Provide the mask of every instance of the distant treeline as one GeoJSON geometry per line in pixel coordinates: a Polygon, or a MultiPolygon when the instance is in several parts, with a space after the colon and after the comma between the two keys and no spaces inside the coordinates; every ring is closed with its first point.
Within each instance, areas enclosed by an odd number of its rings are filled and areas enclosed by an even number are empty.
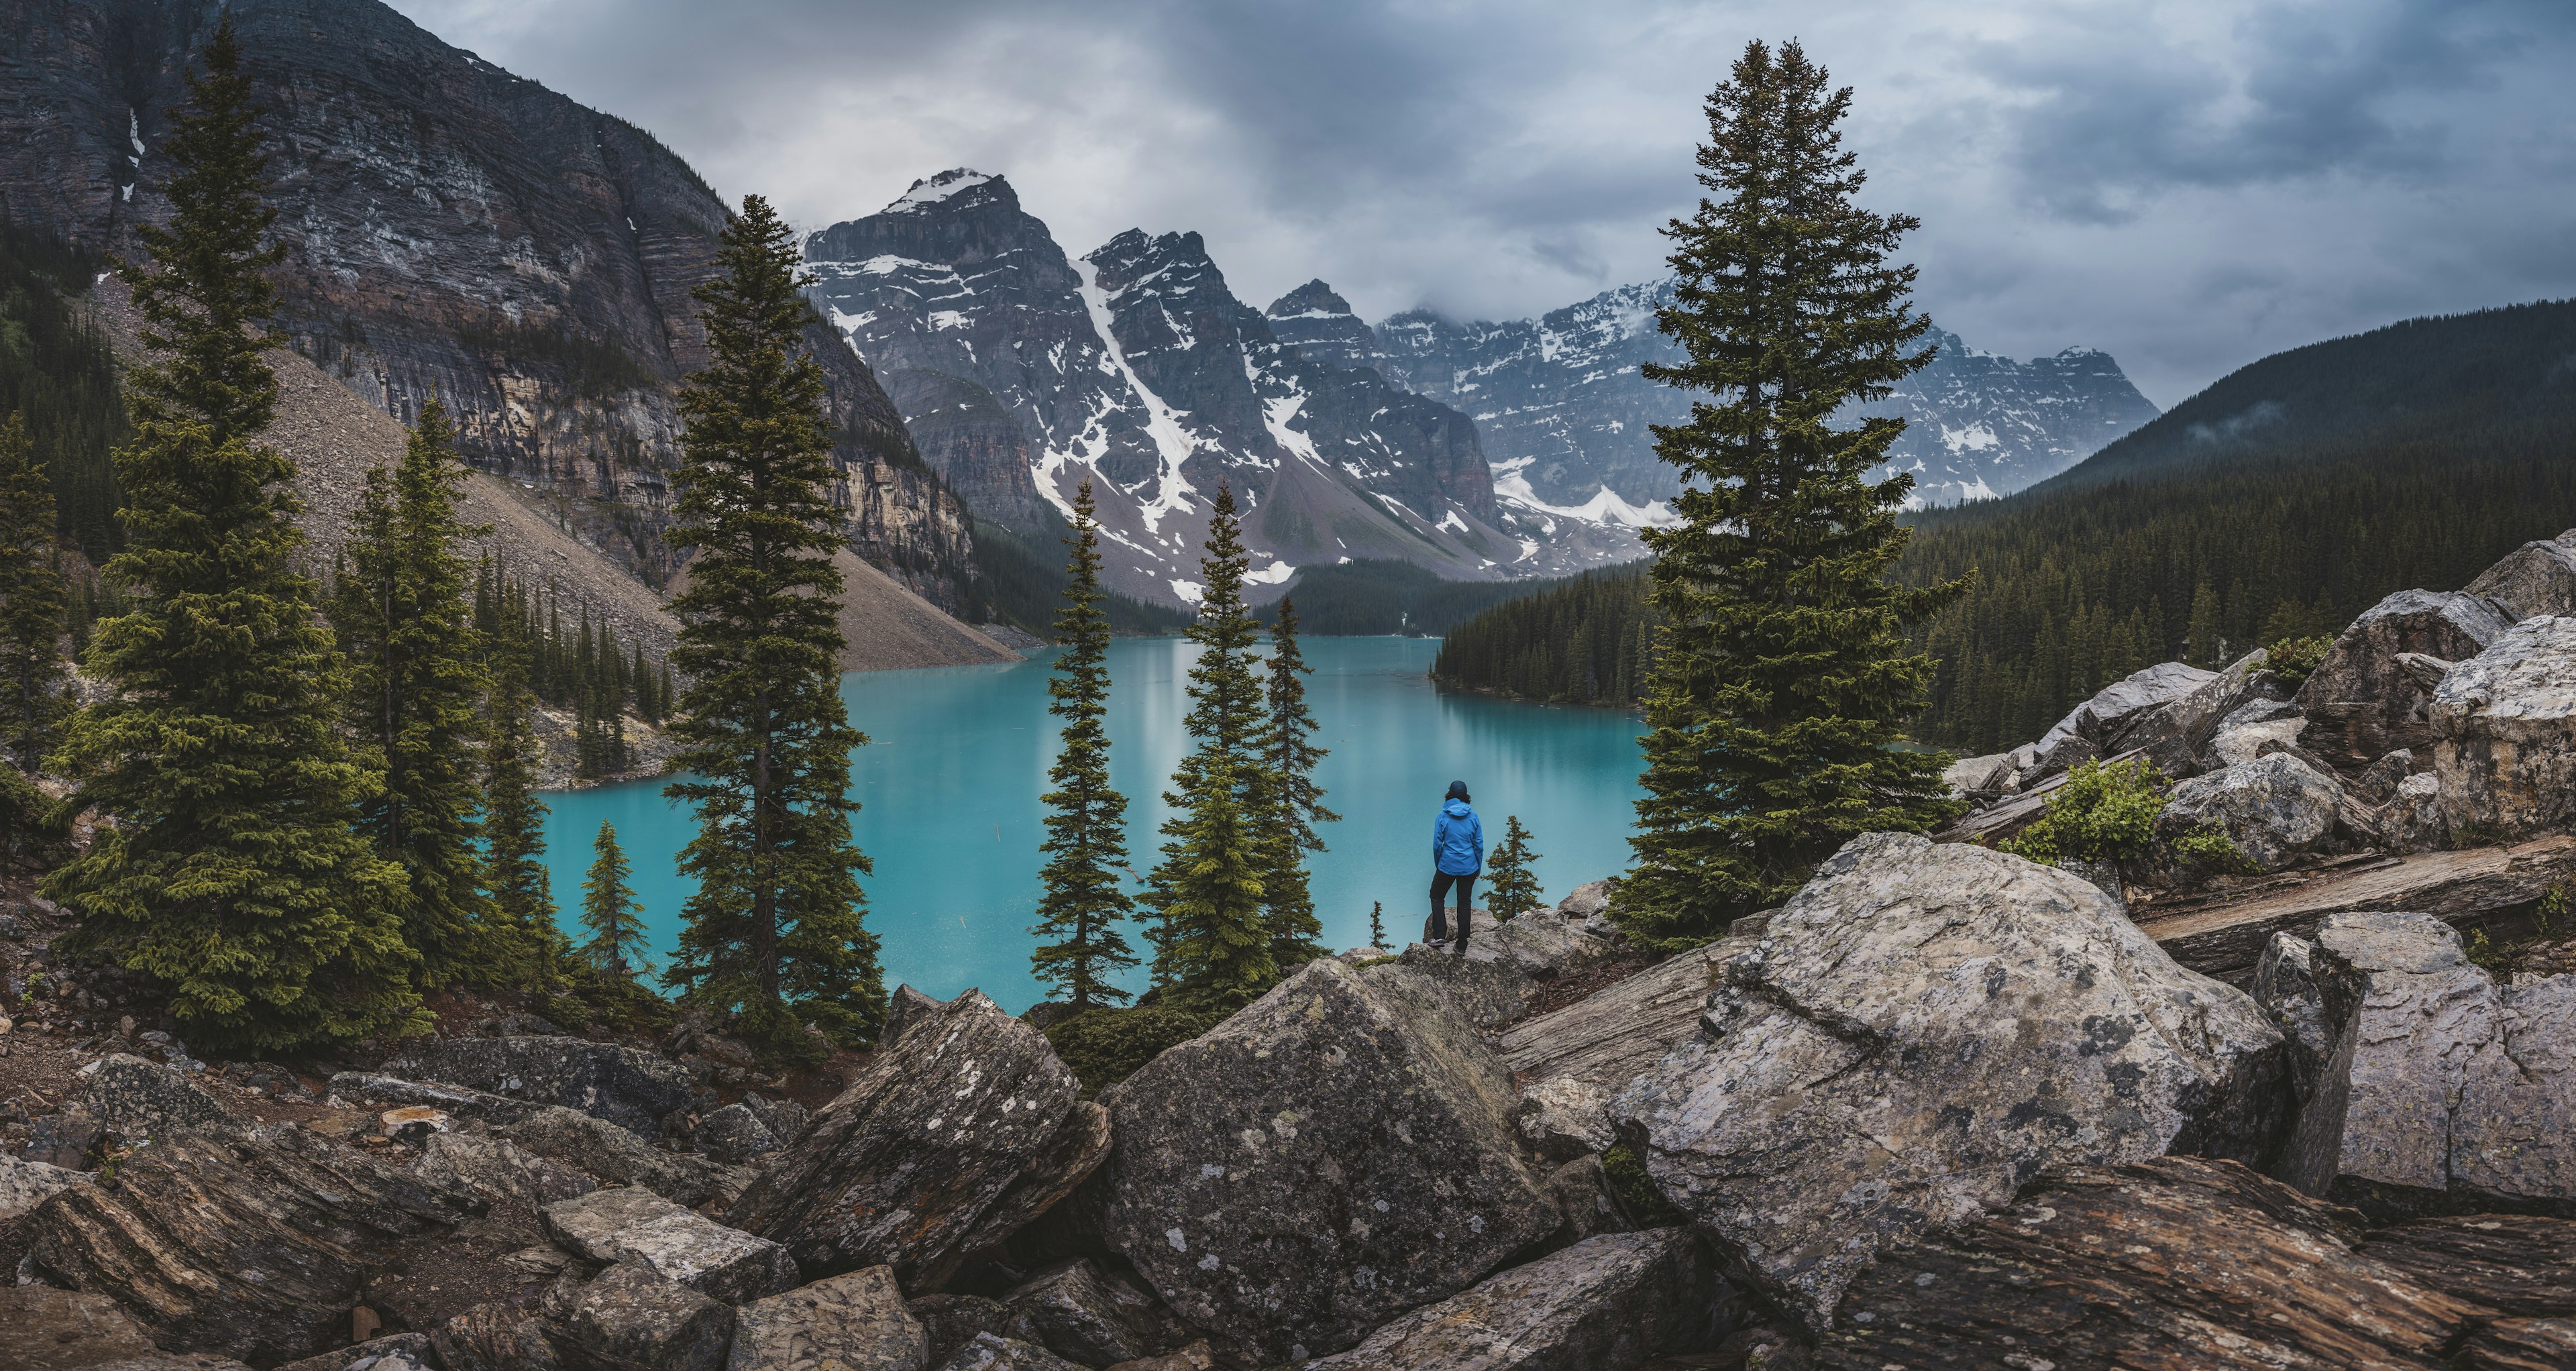
{"type": "Polygon", "coordinates": [[[480,566],[473,591],[474,626],[495,654],[511,654],[526,664],[529,689],[542,703],[575,712],[577,773],[589,778],[626,771],[631,763],[623,719],[628,712],[657,727],[667,720],[677,698],[668,662],[649,659],[640,641],[622,645],[611,624],[593,620],[586,606],[576,606],[576,624],[567,626],[558,594],[550,584],[543,592],[500,574],[488,560],[480,566]]]}
{"type": "Polygon", "coordinates": [[[1644,562],[1580,576],[1504,602],[1450,629],[1431,673],[1441,685],[1560,703],[1634,707],[1645,688],[1650,669],[1656,619],[1649,604],[1644,562]]]}
{"type": "MultiPolygon", "coordinates": [[[[1371,559],[1302,568],[1289,584],[1287,595],[1295,601],[1302,634],[1331,636],[1440,635],[1478,611],[1557,583],[1553,581],[1450,581],[1408,561],[1371,559]]],[[[1277,601],[1255,610],[1255,617],[1265,624],[1277,621],[1277,601]]]]}
{"type": "Polygon", "coordinates": [[[99,256],[17,227],[0,225],[0,414],[23,414],[39,459],[49,467],[55,492],[57,529],[93,563],[102,562],[122,544],[114,515],[122,501],[109,454],[127,436],[127,420],[113,352],[79,305],[103,264],[99,256]]]}
{"type": "MultiPolygon", "coordinates": [[[[974,522],[975,574],[962,591],[963,616],[969,623],[1003,623],[1052,641],[1056,616],[1066,582],[1060,539],[1065,531],[1060,523],[1051,524],[1045,537],[1028,537],[977,518],[974,522]]],[[[1186,612],[1140,601],[1113,592],[1105,594],[1102,604],[1113,633],[1124,636],[1160,636],[1180,633],[1192,620],[1186,612]]]]}

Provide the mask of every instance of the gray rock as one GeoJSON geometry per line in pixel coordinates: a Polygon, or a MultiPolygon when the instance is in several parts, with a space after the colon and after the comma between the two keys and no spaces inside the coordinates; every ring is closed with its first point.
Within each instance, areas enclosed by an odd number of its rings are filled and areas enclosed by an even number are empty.
{"type": "Polygon", "coordinates": [[[565,1365],[584,1371],[720,1371],[725,1365],[737,1315],[732,1307],[632,1263],[610,1267],[589,1284],[550,1293],[543,1318],[548,1339],[565,1365]]]}
{"type": "Polygon", "coordinates": [[[537,1311],[515,1302],[492,1302],[475,1306],[453,1316],[430,1334],[433,1352],[443,1371],[556,1371],[561,1364],[537,1311]]]}
{"type": "Polygon", "coordinates": [[[1362,968],[1363,976],[1410,976],[1422,980],[1447,999],[1459,1014],[1480,1029],[1494,1028],[1526,1018],[1542,997],[1538,985],[1515,965],[1491,951],[1491,934],[1479,926],[1470,938],[1470,953],[1462,955],[1421,943],[1410,944],[1395,962],[1362,968]]]}
{"type": "Polygon", "coordinates": [[[2396,660],[2401,653],[2416,652],[2451,662],[2476,657],[2512,626],[2512,616],[2501,606],[2479,595],[2408,590],[2389,595],[2348,626],[2298,692],[2297,700],[2311,724],[2301,741],[2337,768],[2359,768],[2397,748],[2427,748],[2437,737],[2426,708],[2430,698],[2396,660]]]}
{"type": "Polygon", "coordinates": [[[1312,963],[1206,1035],[1170,1049],[1103,1095],[1115,1122],[1115,1147],[1102,1175],[1105,1237],[1187,1321],[1278,1358],[1342,1350],[1392,1315],[1451,1295],[1562,1222],[1543,1180],[1524,1159],[1513,1134],[1510,1078],[1467,1021],[1417,975],[1367,975],[1328,959],[1312,963]]]}
{"type": "Polygon", "coordinates": [[[1548,1184],[1563,1217],[1563,1225],[1550,1245],[1569,1245],[1601,1234],[1627,1232],[1637,1228],[1612,1188],[1600,1156],[1586,1155],[1559,1164],[1548,1176],[1548,1184]]]}
{"type": "Polygon", "coordinates": [[[1498,1039],[1504,1060],[1516,1079],[1544,1082],[1563,1075],[1590,1087],[1606,1098],[1614,1096],[1679,1044],[1693,1035],[1723,962],[1751,947],[1754,940],[1729,938],[1692,952],[1682,953],[1561,1009],[1514,1026],[1498,1039]]]}
{"type": "Polygon", "coordinates": [[[112,1296],[164,1345],[210,1350],[265,1366],[313,1355],[345,1342],[363,1278],[385,1251],[409,1240],[442,1237],[487,1207],[481,1198],[288,1125],[215,1134],[172,1133],[127,1156],[111,1181],[61,1190],[25,1220],[35,1265],[59,1283],[112,1296]]]}
{"type": "Polygon", "coordinates": [[[906,1310],[891,1268],[878,1265],[830,1278],[760,1300],[739,1310],[727,1371],[923,1371],[930,1363],[929,1343],[922,1325],[906,1310]]]}
{"type": "Polygon", "coordinates": [[[1953,798],[1963,797],[1971,792],[1988,791],[2000,788],[2000,783],[2010,778],[2014,770],[2011,753],[1998,753],[1960,759],[1945,769],[1942,775],[1944,786],[1953,798]]]}
{"type": "Polygon", "coordinates": [[[715,1222],[639,1187],[621,1187],[547,1205],[539,1212],[548,1236],[561,1248],[594,1263],[630,1263],[728,1304],[739,1305],[795,1287],[798,1273],[781,1245],[715,1222]]]}
{"type": "Polygon", "coordinates": [[[438,1371],[430,1336],[420,1333],[403,1333],[374,1339],[281,1366],[275,1371],[438,1371]]]}
{"type": "Polygon", "coordinates": [[[898,986],[890,996],[885,1024],[880,1036],[881,1046],[894,1047],[912,1026],[936,1017],[946,1003],[930,997],[906,983],[898,986]]]}
{"type": "Polygon", "coordinates": [[[0,1286],[0,1366],[16,1371],[65,1371],[98,1363],[153,1355],[157,1351],[146,1329],[104,1295],[69,1291],[42,1285],[0,1286]]]}
{"type": "Polygon", "coordinates": [[[1687,1349],[1706,1333],[1719,1281],[1714,1263],[1695,1234],[1685,1228],[1600,1236],[1502,1273],[1449,1300],[1393,1321],[1347,1352],[1308,1363],[1314,1371],[1631,1371],[1665,1354],[1687,1349]]]}
{"type": "Polygon", "coordinates": [[[1105,1366],[1153,1355],[1185,1340],[1184,1328],[1151,1297],[1121,1276],[1105,1271],[1089,1259],[1077,1259],[1038,1273],[1003,1297],[1026,1338],[1084,1366],[1105,1366]]]}
{"type": "Polygon", "coordinates": [[[593,1193],[599,1186],[588,1174],[525,1150],[504,1139],[488,1135],[450,1132],[428,1138],[416,1169],[425,1179],[468,1188],[490,1201],[518,1203],[532,1209],[593,1193]]]}
{"type": "Polygon", "coordinates": [[[1029,1342],[1034,1332],[1018,1325],[1014,1313],[999,1301],[985,1296],[942,1293],[907,1300],[905,1307],[921,1326],[927,1339],[931,1364],[941,1365],[982,1333],[1029,1342]]]}
{"type": "Polygon", "coordinates": [[[738,1164],[780,1149],[781,1141],[758,1115],[745,1104],[737,1103],[717,1110],[700,1120],[694,1134],[694,1142],[700,1152],[721,1163],[738,1164]]]}
{"type": "Polygon", "coordinates": [[[2313,1096],[2320,1075],[2334,1048],[2312,962],[2314,944],[2285,933],[2274,933],[2262,956],[2248,990],[2284,1035],[2286,1055],[2295,1096],[2303,1104],[2313,1096]]]}
{"type": "Polygon", "coordinates": [[[663,1116],[690,1104],[696,1092],[685,1070],[672,1061],[639,1049],[560,1036],[525,1036],[452,1038],[413,1045],[386,1063],[383,1073],[407,1080],[455,1084],[525,1102],[564,1107],[614,1122],[642,1135],[653,1136],[663,1116]]]}
{"type": "MultiPolygon", "coordinates": [[[[2069,872],[2091,884],[2111,899],[2125,911],[2127,905],[2124,879],[2118,863],[2111,861],[2098,861],[2067,858],[2054,863],[2058,868],[2069,872]]],[[[1761,928],[1747,930],[1750,934],[1767,931],[1767,921],[1761,928]]]]}
{"type": "Polygon", "coordinates": [[[1501,923],[1488,933],[1480,923],[1470,941],[1470,959],[1490,953],[1534,979],[1549,980],[1582,971],[1616,954],[1619,946],[1610,939],[1585,930],[1580,921],[1567,919],[1553,910],[1540,909],[1501,923]]]}
{"type": "Polygon", "coordinates": [[[1617,926],[1610,916],[1613,900],[1613,882],[1607,879],[1580,884],[1557,905],[1557,913],[1576,922],[1588,933],[1615,940],[1619,937],[1617,926]]]}
{"type": "Polygon", "coordinates": [[[211,1094],[180,1072],[133,1055],[118,1052],[92,1064],[81,1097],[85,1111],[110,1130],[128,1139],[164,1136],[173,1131],[221,1128],[241,1122],[211,1094]]]}
{"type": "Polygon", "coordinates": [[[2542,617],[2525,620],[2446,676],[2432,698],[2429,714],[2440,738],[2434,754],[2445,818],[2453,835],[2480,831],[2496,842],[2567,829],[2576,822],[2576,618],[2542,617]]]}
{"type": "Polygon", "coordinates": [[[2561,974],[2497,989],[2496,1035],[2474,1055],[2463,1078],[2459,1105],[2450,1137],[2451,1187],[2472,1194],[2476,1208],[2546,1208],[2563,1212],[2576,1202],[2576,976],[2561,974]]]}
{"type": "Polygon", "coordinates": [[[1649,1174],[1667,1199],[1692,1215],[1756,1281],[1821,1332],[1843,1288],[1880,1248],[2008,1202],[2022,1180],[2056,1162],[2126,1163],[2176,1150],[2260,1161],[2278,1138],[2288,1091],[2281,1035],[2244,993],[2178,966],[2090,883],[2002,853],[1903,834],[1858,837],[1827,861],[1749,950],[1731,959],[1706,1014],[1706,1036],[1683,1043],[1611,1105],[1621,1133],[1641,1140],[1649,1174]]]}
{"type": "Polygon", "coordinates": [[[753,1113],[782,1145],[794,1141],[801,1133],[812,1116],[805,1106],[793,1100],[768,1098],[757,1093],[746,1093],[740,1102],[753,1113]]]}
{"type": "Polygon", "coordinates": [[[2375,816],[2373,825],[2382,846],[2394,854],[2405,855],[2442,850],[2450,846],[2450,823],[2443,805],[2439,777],[2431,772],[2405,777],[2375,816]]]}
{"type": "Polygon", "coordinates": [[[1551,1160],[1564,1161],[1608,1150],[1615,1142],[1608,1116],[1608,1094],[1598,1086],[1572,1075],[1554,1075],[1525,1089],[1516,1108],[1516,1127],[1522,1139],[1535,1151],[1551,1160]]]}
{"type": "Polygon", "coordinates": [[[2026,789],[2032,782],[2069,769],[2083,761],[2114,754],[2111,742],[2144,714],[2189,695],[2219,677],[2219,673],[2177,662],[2167,662],[2143,669],[2107,687],[2077,707],[2057,723],[2035,744],[2034,765],[2021,768],[2015,785],[2026,789]]]}
{"type": "Polygon", "coordinates": [[[453,1116],[506,1125],[518,1122],[549,1106],[455,1085],[407,1081],[397,1077],[361,1072],[339,1072],[330,1077],[328,1095],[352,1106],[428,1106],[453,1116]]]}
{"type": "Polygon", "coordinates": [[[2286,753],[2274,753],[2250,762],[2176,784],[2154,823],[2155,845],[2149,861],[2170,879],[2184,879],[2191,871],[2190,862],[2171,848],[2176,839],[2212,830],[2230,839],[2244,859],[2261,871],[2279,870],[2307,856],[2336,850],[2342,789],[2336,778],[2286,753]]]}
{"type": "Polygon", "coordinates": [[[2270,751],[2297,746],[2308,722],[2293,703],[2257,700],[2240,707],[2219,723],[2200,757],[2198,771],[2215,771],[2250,762],[2270,751]]]}
{"type": "Polygon", "coordinates": [[[2162,703],[2138,711],[2100,735],[2104,756],[2140,752],[2170,780],[2196,774],[2222,725],[2249,704],[2269,704],[2285,698],[2276,678],[2267,670],[2268,652],[2258,648],[2205,680],[2162,703]]]}
{"type": "Polygon", "coordinates": [[[708,1161],[658,1150],[620,1125],[573,1110],[552,1106],[541,1109],[522,1122],[498,1130],[498,1135],[535,1154],[576,1168],[607,1184],[643,1186],[681,1205],[701,1205],[717,1193],[719,1176],[708,1161]]]}
{"type": "Polygon", "coordinates": [[[0,1152],[0,1224],[4,1224],[34,1209],[57,1192],[92,1180],[91,1174],[23,1158],[13,1152],[0,1152]]]}
{"type": "Polygon", "coordinates": [[[2491,598],[2518,618],[2576,615],[2576,546],[2569,543],[2570,534],[2562,534],[2558,540],[2528,542],[2486,570],[2464,588],[2464,593],[2491,598]]]}
{"type": "Polygon", "coordinates": [[[82,1365],[82,1371],[252,1371],[244,1363],[214,1354],[186,1352],[156,1352],[150,1355],[82,1365]]]}
{"type": "Polygon", "coordinates": [[[808,1277],[889,1264],[907,1290],[933,1291],[984,1248],[1005,1239],[984,1220],[1005,1212],[1023,1223],[1090,1173],[1106,1150],[1105,1139],[1086,1157],[1049,1152],[1060,1136],[1091,1138],[1096,1123],[1076,1110],[1079,1083],[1037,1030],[1005,1013],[980,993],[968,991],[913,1025],[816,1118],[797,1142],[780,1153],[729,1212],[736,1224],[786,1245],[808,1277]],[[1048,1195],[1014,1189],[1024,1172],[1052,1158],[1048,1195]]]}
{"type": "Polygon", "coordinates": [[[941,1366],[940,1371],[1082,1371],[1078,1367],[1040,1346],[987,1333],[979,1333],[941,1366]]]}
{"type": "Polygon", "coordinates": [[[2416,771],[2413,752],[2409,749],[2398,749],[2380,758],[2347,783],[2347,789],[2367,804],[2382,805],[2393,796],[2398,786],[2416,771]]]}

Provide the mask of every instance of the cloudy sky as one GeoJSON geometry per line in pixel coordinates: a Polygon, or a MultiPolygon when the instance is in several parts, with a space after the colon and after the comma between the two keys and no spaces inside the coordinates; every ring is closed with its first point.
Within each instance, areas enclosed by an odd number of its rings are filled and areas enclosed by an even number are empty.
{"type": "Polygon", "coordinates": [[[1238,294],[1257,305],[1320,275],[1371,319],[1420,304],[1469,318],[1530,315],[1663,270],[1659,224],[1694,204],[1692,148],[1705,129],[1699,102],[1749,37],[1797,38],[1857,93],[1847,136],[1870,172],[1873,206],[1919,215],[1920,303],[1972,346],[2023,357],[2082,343],[2112,351],[2151,399],[2166,406],[2261,354],[2409,316],[2576,294],[2576,5],[2563,0],[1933,0],[1838,3],[1455,0],[1295,3],[1221,0],[392,0],[442,38],[656,132],[730,197],[757,189],[808,228],[875,211],[917,178],[954,165],[1003,174],[1076,257],[1125,228],[1200,231],[1238,294]]]}

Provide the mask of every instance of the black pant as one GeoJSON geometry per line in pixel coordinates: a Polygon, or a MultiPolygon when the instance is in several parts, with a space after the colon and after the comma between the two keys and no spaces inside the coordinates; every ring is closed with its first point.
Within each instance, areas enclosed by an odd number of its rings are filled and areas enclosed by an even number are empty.
{"type": "Polygon", "coordinates": [[[1430,891],[1431,909],[1427,926],[1430,939],[1436,941],[1448,939],[1448,934],[1444,917],[1443,900],[1454,881],[1456,890],[1457,938],[1462,943],[1468,939],[1472,909],[1472,890],[1478,874],[1454,875],[1444,872],[1436,872],[1430,891]]]}

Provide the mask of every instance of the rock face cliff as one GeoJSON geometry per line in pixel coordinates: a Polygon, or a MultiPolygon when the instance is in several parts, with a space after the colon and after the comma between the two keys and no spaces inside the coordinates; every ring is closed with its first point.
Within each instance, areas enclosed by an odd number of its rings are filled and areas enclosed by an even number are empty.
{"type": "Polygon", "coordinates": [[[1554,537],[1547,525],[1498,506],[1476,425],[1456,409],[1392,386],[1380,373],[1310,356],[1282,341],[1261,313],[1236,298],[1197,234],[1123,233],[1076,263],[1001,178],[955,169],[920,182],[878,213],[813,233],[805,244],[819,304],[887,383],[930,464],[984,516],[1029,532],[1048,528],[1082,480],[1092,479],[1108,533],[1108,574],[1116,589],[1169,604],[1193,602],[1207,508],[1221,482],[1236,490],[1258,583],[1281,584],[1298,566],[1360,558],[1403,558],[1463,580],[1550,573],[1634,554],[1617,537],[1554,537]]]}
{"type": "MultiPolygon", "coordinates": [[[[663,541],[679,435],[676,382],[705,359],[691,289],[710,275],[726,205],[685,163],[644,132],[455,49],[374,0],[279,0],[234,8],[247,66],[259,88],[286,263],[278,274],[294,346],[402,421],[433,393],[449,404],[469,457],[653,586],[675,565],[663,541]]],[[[156,149],[170,111],[186,97],[182,72],[222,7],[199,0],[0,0],[12,52],[0,69],[0,210],[11,222],[113,250],[130,250],[132,227],[165,214],[156,149]]],[[[897,412],[865,365],[818,324],[812,336],[828,376],[853,549],[944,604],[972,569],[964,510],[919,460],[897,412]]]]}
{"type": "MultiPolygon", "coordinates": [[[[1529,321],[1456,323],[1424,309],[1393,316],[1371,329],[1311,296],[1301,302],[1294,333],[1305,351],[1377,368],[1404,387],[1458,406],[1475,416],[1503,499],[1575,517],[1651,517],[1651,505],[1679,489],[1673,470],[1654,458],[1650,426],[1686,420],[1689,396],[1641,377],[1639,363],[1678,361],[1678,349],[1655,326],[1655,311],[1673,300],[1670,280],[1619,288],[1529,321]]],[[[1911,425],[1892,450],[1890,467],[1916,473],[1918,500],[1935,505],[2006,494],[2057,473],[2158,415],[2107,354],[2081,347],[2025,362],[1973,350],[1952,334],[1936,330],[1924,340],[1940,349],[1930,366],[1903,381],[1892,396],[1855,412],[1905,417],[1911,425]]]]}

